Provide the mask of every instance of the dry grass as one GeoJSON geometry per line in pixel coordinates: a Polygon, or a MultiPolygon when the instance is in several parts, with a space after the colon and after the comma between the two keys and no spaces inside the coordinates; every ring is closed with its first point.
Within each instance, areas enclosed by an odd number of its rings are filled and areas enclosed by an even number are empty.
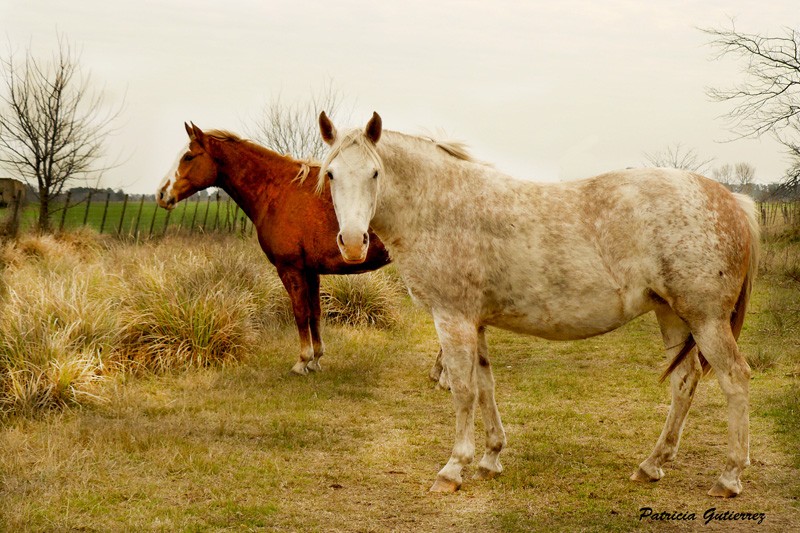
{"type": "Polygon", "coordinates": [[[324,313],[328,322],[354,327],[375,326],[381,328],[395,327],[400,315],[400,302],[403,292],[402,287],[397,280],[387,276],[385,272],[377,271],[355,276],[327,276],[322,280],[321,295],[324,313]]]}
{"type": "MultiPolygon", "coordinates": [[[[275,272],[252,241],[227,236],[217,241],[176,237],[141,246],[119,243],[83,230],[58,236],[27,236],[15,243],[6,243],[0,250],[0,260],[5,265],[2,280],[4,298],[0,310],[0,414],[4,416],[25,415],[104,400],[101,383],[116,372],[165,372],[238,363],[254,351],[262,336],[293,322],[290,302],[275,272]]],[[[385,275],[326,282],[326,308],[331,309],[333,322],[388,326],[396,319],[398,295],[385,275]]]]}
{"type": "MultiPolygon", "coordinates": [[[[751,467],[743,474],[744,494],[726,502],[704,495],[725,462],[726,410],[723,396],[714,378],[701,381],[685,430],[681,450],[659,483],[641,484],[628,481],[628,475],[653,447],[670,403],[668,389],[656,380],[665,363],[656,321],[649,315],[605,336],[576,342],[550,342],[490,329],[489,346],[496,379],[498,402],[508,436],[503,475],[489,482],[470,481],[468,467],[463,490],[447,497],[426,492],[434,476],[449,455],[453,432],[452,401],[426,380],[438,347],[430,317],[403,299],[397,304],[399,319],[391,329],[328,325],[324,332],[327,348],[325,372],[301,378],[290,374],[287,355],[296,352],[296,332],[254,312],[249,319],[263,329],[242,364],[194,368],[181,372],[135,376],[99,370],[104,401],[79,410],[53,411],[46,416],[8,418],[0,433],[0,530],[17,531],[557,531],[708,530],[789,531],[800,527],[800,385],[800,340],[793,330],[776,327],[768,310],[775,279],[766,274],[757,281],[750,313],[740,340],[744,353],[777,352],[775,362],[755,371],[751,386],[751,467]],[[702,513],[709,509],[766,513],[764,523],[639,522],[639,509],[645,505],[658,511],[702,513]]],[[[104,251],[121,284],[156,278],[155,264],[173,272],[171,257],[192,253],[198,267],[197,290],[209,286],[199,279],[215,262],[234,261],[219,268],[236,271],[236,286],[252,287],[264,263],[257,250],[244,252],[244,262],[233,260],[238,244],[226,241],[223,254],[212,255],[214,243],[195,243],[184,251],[166,241],[163,245],[104,251]]],[[[97,281],[57,289],[77,302],[94,301],[97,281]]],[[[10,266],[4,275],[12,295],[18,270],[37,262],[26,258],[23,266],[10,266]]],[[[91,335],[103,347],[102,327],[96,324],[91,335]]],[[[257,301],[270,291],[259,282],[257,301]]],[[[478,420],[478,457],[481,451],[482,427],[478,420]]]]}

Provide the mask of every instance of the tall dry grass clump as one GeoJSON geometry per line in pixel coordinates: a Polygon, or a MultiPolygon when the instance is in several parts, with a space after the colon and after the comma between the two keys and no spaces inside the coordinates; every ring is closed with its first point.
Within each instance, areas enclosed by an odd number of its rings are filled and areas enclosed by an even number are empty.
{"type": "Polygon", "coordinates": [[[101,383],[111,373],[119,370],[155,372],[218,365],[240,360],[255,349],[257,335],[271,326],[285,324],[290,313],[288,300],[274,272],[252,243],[233,238],[197,241],[178,237],[147,245],[132,245],[107,240],[85,231],[59,236],[28,236],[0,247],[0,261],[3,265],[0,310],[0,414],[26,414],[102,400],[101,383]]]}
{"type": "Polygon", "coordinates": [[[15,243],[5,243],[0,251],[0,259],[5,267],[3,274],[3,295],[0,307],[0,413],[29,413],[97,400],[98,386],[105,372],[104,356],[113,349],[117,327],[112,310],[113,304],[104,294],[104,273],[90,257],[98,258],[102,247],[86,244],[92,237],[86,236],[67,242],[50,236],[25,238],[15,243]]]}
{"type": "MultiPolygon", "coordinates": [[[[0,305],[0,415],[33,413],[103,400],[102,383],[115,372],[164,372],[230,364],[255,352],[264,336],[294,322],[289,299],[275,271],[252,241],[225,235],[213,239],[176,236],[140,245],[116,241],[86,230],[58,236],[29,236],[0,246],[0,262],[3,266],[0,305]]],[[[392,274],[382,271],[356,276],[332,276],[323,278],[323,305],[329,322],[345,325],[390,327],[398,320],[402,290],[392,274]]]]}
{"type": "Polygon", "coordinates": [[[333,276],[324,277],[321,284],[321,293],[322,307],[326,320],[331,323],[355,327],[373,326],[381,328],[393,327],[399,319],[402,294],[402,287],[396,279],[384,269],[357,275],[333,276]]]}
{"type": "Polygon", "coordinates": [[[267,276],[263,258],[253,264],[240,246],[220,246],[212,243],[189,247],[180,239],[173,239],[157,247],[147,246],[134,250],[135,258],[128,258],[123,275],[126,281],[123,287],[124,303],[119,312],[122,325],[119,354],[123,362],[152,371],[163,371],[179,368],[216,366],[240,360],[254,348],[259,326],[267,321],[260,313],[260,297],[264,290],[260,285],[273,285],[274,281],[267,276]]]}

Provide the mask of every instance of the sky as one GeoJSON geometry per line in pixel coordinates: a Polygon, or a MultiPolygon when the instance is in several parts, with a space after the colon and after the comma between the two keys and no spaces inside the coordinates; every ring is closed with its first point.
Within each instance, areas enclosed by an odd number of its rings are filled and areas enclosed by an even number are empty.
{"type": "Polygon", "coordinates": [[[364,126],[374,110],[382,116],[384,128],[409,133],[435,134],[467,143],[474,156],[515,177],[537,181],[572,180],[648,162],[646,156],[680,144],[715,166],[745,162],[755,167],[757,182],[778,181],[790,164],[780,145],[770,138],[735,140],[724,117],[731,105],[710,100],[708,88],[730,88],[745,81],[744,62],[733,58],[719,58],[700,28],[729,28],[734,20],[737,31],[779,36],[787,25],[797,29],[800,13],[796,0],[730,0],[720,1],[562,0],[558,1],[454,0],[359,1],[355,0],[193,0],[0,0],[0,54],[23,53],[28,47],[38,56],[49,57],[61,34],[80,52],[80,66],[110,107],[124,105],[114,131],[106,140],[107,158],[117,165],[103,174],[100,185],[135,193],[152,193],[188,140],[182,123],[192,121],[203,129],[218,128],[246,134],[269,101],[305,104],[328,83],[345,101],[346,117],[332,116],[337,127],[364,126]]]}

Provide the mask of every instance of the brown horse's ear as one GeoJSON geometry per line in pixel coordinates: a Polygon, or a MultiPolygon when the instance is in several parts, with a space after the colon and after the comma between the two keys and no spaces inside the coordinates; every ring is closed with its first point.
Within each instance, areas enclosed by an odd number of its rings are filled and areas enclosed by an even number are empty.
{"type": "Polygon", "coordinates": [[[191,123],[192,134],[191,132],[190,137],[191,139],[199,143],[201,147],[206,148],[206,137],[203,131],[193,123],[191,123]]]}
{"type": "Polygon", "coordinates": [[[321,135],[325,143],[332,146],[336,140],[337,132],[334,126],[330,120],[327,116],[323,110],[319,116],[319,124],[321,135]]]}
{"type": "Polygon", "coordinates": [[[194,134],[192,130],[192,129],[188,123],[184,122],[185,129],[190,139],[194,139],[194,134]]]}
{"type": "Polygon", "coordinates": [[[374,144],[377,143],[380,138],[382,131],[382,121],[380,116],[375,112],[373,112],[373,116],[368,123],[365,130],[365,134],[370,141],[374,144]]]}

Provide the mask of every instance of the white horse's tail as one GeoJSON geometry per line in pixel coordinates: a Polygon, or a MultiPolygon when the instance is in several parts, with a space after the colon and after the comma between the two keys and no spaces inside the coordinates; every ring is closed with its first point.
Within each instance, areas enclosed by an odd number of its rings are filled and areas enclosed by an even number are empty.
{"type": "MultiPolygon", "coordinates": [[[[754,279],[758,270],[760,251],[760,233],[755,202],[748,196],[742,194],[734,193],[733,195],[747,219],[750,239],[748,267],[740,293],[731,316],[731,327],[734,337],[737,341],[742,329],[754,279]]],[[[667,368],[662,374],[659,381],[662,382],[673,372],[696,345],[694,338],[690,333],[681,350],[673,359],[667,368]]],[[[710,367],[707,361],[699,351],[698,353],[703,373],[707,373],[710,367]]]]}

